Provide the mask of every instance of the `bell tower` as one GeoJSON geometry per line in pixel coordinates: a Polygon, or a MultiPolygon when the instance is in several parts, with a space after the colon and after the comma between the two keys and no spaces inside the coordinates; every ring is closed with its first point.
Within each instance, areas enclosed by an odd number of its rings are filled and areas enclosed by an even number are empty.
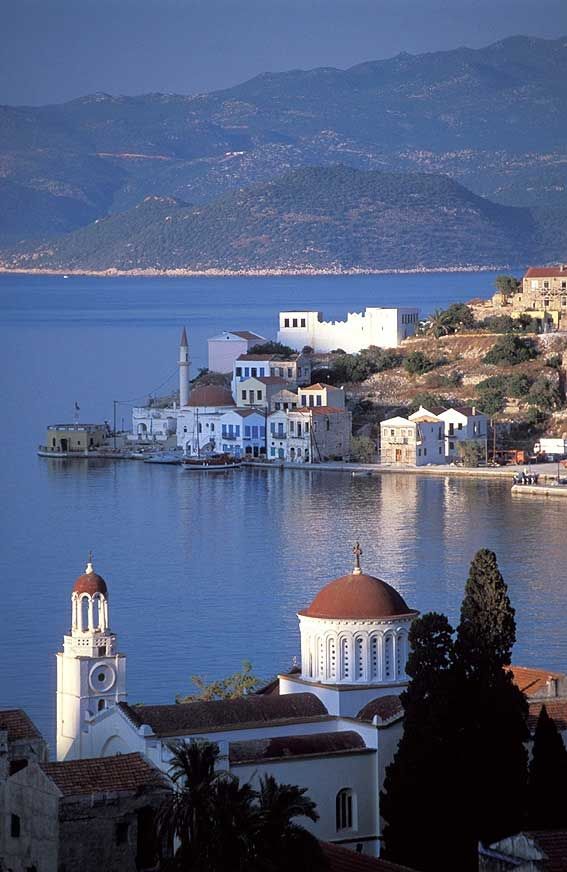
{"type": "Polygon", "coordinates": [[[89,755],[86,748],[86,720],[122,700],[126,699],[125,675],[126,671],[126,656],[117,652],[116,637],[110,629],[108,589],[104,579],[94,571],[91,553],[85,571],[74,583],[71,598],[71,633],[64,636],[63,651],[57,654],[57,760],[78,759],[89,755]]]}

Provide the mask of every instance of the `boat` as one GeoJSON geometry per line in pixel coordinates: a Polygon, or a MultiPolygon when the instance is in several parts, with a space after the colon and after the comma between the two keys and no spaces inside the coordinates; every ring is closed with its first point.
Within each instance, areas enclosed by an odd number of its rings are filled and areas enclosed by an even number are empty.
{"type": "Polygon", "coordinates": [[[170,451],[172,452],[162,451],[144,457],[144,463],[151,463],[177,465],[181,463],[183,459],[183,454],[179,451],[170,451]]]}
{"type": "Polygon", "coordinates": [[[219,454],[221,455],[199,456],[192,458],[186,458],[182,460],[183,469],[187,471],[221,472],[232,469],[239,468],[241,464],[240,459],[226,454],[219,454]]]}

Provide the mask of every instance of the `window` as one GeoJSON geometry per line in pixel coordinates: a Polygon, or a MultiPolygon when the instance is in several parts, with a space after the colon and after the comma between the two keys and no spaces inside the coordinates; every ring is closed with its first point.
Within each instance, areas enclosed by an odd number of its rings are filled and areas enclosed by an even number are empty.
{"type": "Polygon", "coordinates": [[[260,426],[259,431],[260,429],[260,437],[261,439],[265,439],[266,433],[266,427],[264,426],[260,426]]]}
{"type": "Polygon", "coordinates": [[[348,641],[346,638],[342,638],[340,644],[341,668],[341,678],[350,678],[350,669],[349,656],[348,641]]]}
{"type": "Polygon", "coordinates": [[[314,404],[315,397],[311,394],[309,396],[309,406],[311,406],[311,408],[314,404]]]}
{"type": "Polygon", "coordinates": [[[263,391],[259,390],[257,392],[257,397],[258,401],[261,401],[262,399],[262,392],[263,391]]]}
{"type": "Polygon", "coordinates": [[[544,299],[544,308],[548,308],[550,303],[549,299],[544,299]]]}
{"type": "Polygon", "coordinates": [[[309,433],[309,423],[306,422],[304,426],[304,433],[307,434],[309,433]]]}
{"type": "Polygon", "coordinates": [[[235,428],[235,433],[236,437],[240,437],[240,425],[236,425],[235,428]]]}
{"type": "Polygon", "coordinates": [[[307,396],[303,394],[301,397],[301,404],[302,406],[306,406],[307,404],[307,396]]]}
{"type": "Polygon", "coordinates": [[[249,425],[245,425],[244,430],[244,434],[245,438],[250,438],[251,433],[250,432],[250,427],[249,425]]]}
{"type": "Polygon", "coordinates": [[[322,397],[319,393],[316,397],[316,404],[319,406],[323,405],[322,404],[322,397]]]}
{"type": "MultiPolygon", "coordinates": [[[[275,402],[275,410],[281,410],[281,403],[279,402],[275,402]]],[[[286,404],[284,404],[284,407],[286,407],[286,404]]]]}
{"type": "Polygon", "coordinates": [[[450,450],[454,450],[455,446],[455,442],[454,441],[450,441],[449,444],[449,448],[450,450]]]}
{"type": "Polygon", "coordinates": [[[242,375],[242,367],[236,367],[236,368],[235,372],[237,377],[243,376],[242,375]]]}
{"type": "Polygon", "coordinates": [[[292,419],[289,424],[290,433],[294,433],[295,427],[295,423],[292,419]]]}
{"type": "Polygon", "coordinates": [[[441,454],[442,454],[442,448],[443,447],[439,446],[438,453],[441,454]]]}
{"type": "Polygon", "coordinates": [[[247,390],[242,390],[242,399],[244,402],[247,398],[247,390]]]}
{"type": "Polygon", "coordinates": [[[265,367],[260,367],[259,370],[259,375],[260,377],[264,377],[265,373],[265,367]]]}
{"type": "Polygon", "coordinates": [[[301,422],[297,422],[297,434],[298,438],[302,433],[301,422]]]}
{"type": "Polygon", "coordinates": [[[19,815],[11,814],[11,828],[10,833],[12,838],[19,838],[21,833],[21,824],[19,815]]]}
{"type": "Polygon", "coordinates": [[[272,447],[270,450],[270,455],[273,457],[275,457],[276,451],[275,447],[272,447]]]}
{"type": "Polygon", "coordinates": [[[388,635],[385,637],[384,644],[384,656],[385,676],[384,676],[386,680],[392,678],[392,637],[388,635]]]}
{"type": "Polygon", "coordinates": [[[99,712],[104,710],[106,707],[106,703],[104,699],[100,699],[97,707],[99,712]]]}
{"type": "MultiPolygon", "coordinates": [[[[275,435],[276,428],[275,423],[272,422],[270,425],[270,433],[273,435],[275,435]]],[[[279,426],[281,426],[280,424],[279,426]]]]}
{"type": "Polygon", "coordinates": [[[251,373],[252,377],[256,377],[257,375],[257,369],[256,367],[252,367],[251,369],[251,373]]]}
{"type": "Polygon", "coordinates": [[[357,637],[355,641],[355,679],[362,679],[364,676],[363,649],[364,646],[362,637],[357,637]]]}
{"type": "Polygon", "coordinates": [[[252,433],[252,437],[253,439],[257,439],[258,437],[258,427],[256,424],[254,427],[253,425],[251,429],[252,433]]]}
{"type": "Polygon", "coordinates": [[[285,328],[289,328],[290,324],[290,320],[289,318],[285,318],[284,321],[284,326],[285,328]]]}
{"type": "Polygon", "coordinates": [[[301,327],[304,328],[306,327],[306,320],[307,319],[303,318],[301,320],[301,327]]]}
{"type": "Polygon", "coordinates": [[[378,667],[378,639],[376,636],[372,636],[370,643],[370,677],[373,679],[377,679],[379,674],[378,667]]]}
{"type": "Polygon", "coordinates": [[[349,788],[343,788],[338,793],[336,797],[336,827],[337,831],[348,829],[352,829],[353,825],[353,791],[349,788]]]}
{"type": "Polygon", "coordinates": [[[454,435],[454,423],[450,422],[452,423],[449,423],[449,435],[452,436],[454,435]]]}
{"type": "Polygon", "coordinates": [[[458,423],[458,430],[462,431],[463,427],[463,424],[462,423],[458,423]]]}
{"type": "Polygon", "coordinates": [[[249,377],[250,373],[250,369],[249,367],[245,367],[244,369],[244,373],[245,377],[249,377]]]}
{"type": "Polygon", "coordinates": [[[202,433],[202,424],[203,423],[199,422],[198,427],[198,432],[201,433],[202,433]]]}
{"type": "Polygon", "coordinates": [[[326,430],[329,431],[330,431],[331,427],[330,426],[330,420],[327,416],[326,421],[326,430]]]}
{"type": "Polygon", "coordinates": [[[211,432],[214,432],[215,428],[215,424],[211,422],[210,427],[211,432]]]}
{"type": "Polygon", "coordinates": [[[293,374],[293,371],[291,367],[288,367],[287,370],[287,374],[288,378],[292,378],[293,374]]]}
{"type": "Polygon", "coordinates": [[[292,326],[295,328],[297,328],[298,324],[298,319],[296,318],[295,317],[292,321],[292,326]]]}

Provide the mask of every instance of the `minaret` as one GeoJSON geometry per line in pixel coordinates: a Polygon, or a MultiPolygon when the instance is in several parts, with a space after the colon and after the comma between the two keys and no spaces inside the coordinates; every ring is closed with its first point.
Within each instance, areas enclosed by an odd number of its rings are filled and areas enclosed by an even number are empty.
{"type": "Polygon", "coordinates": [[[94,571],[90,554],[85,571],[75,582],[71,597],[72,620],[70,634],[64,636],[63,651],[57,654],[57,760],[76,759],[95,755],[89,744],[87,722],[92,717],[126,698],[125,676],[126,668],[126,657],[116,651],[116,636],[110,631],[108,590],[104,579],[94,571]]]}
{"type": "Polygon", "coordinates": [[[189,352],[187,334],[184,326],[181,337],[179,351],[179,385],[180,407],[184,407],[188,406],[190,389],[189,384],[189,352]]]}

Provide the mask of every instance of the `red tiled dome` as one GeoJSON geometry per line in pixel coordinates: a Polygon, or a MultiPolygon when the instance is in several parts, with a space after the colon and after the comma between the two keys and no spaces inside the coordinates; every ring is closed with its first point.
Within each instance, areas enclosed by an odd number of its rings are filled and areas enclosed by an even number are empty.
{"type": "Polygon", "coordinates": [[[392,586],[377,578],[364,574],[351,573],[332,581],[317,594],[309,607],[298,614],[304,616],[331,619],[375,619],[417,615],[416,611],[409,608],[402,597],[392,586]]]}
{"type": "Polygon", "coordinates": [[[191,407],[231,406],[235,405],[231,392],[226,388],[219,385],[204,385],[196,388],[191,392],[188,404],[191,407]]]}
{"type": "Polygon", "coordinates": [[[78,577],[74,584],[73,591],[74,593],[81,594],[85,593],[92,596],[96,593],[103,594],[106,598],[107,594],[107,586],[103,578],[95,572],[88,573],[85,573],[78,577]]]}

